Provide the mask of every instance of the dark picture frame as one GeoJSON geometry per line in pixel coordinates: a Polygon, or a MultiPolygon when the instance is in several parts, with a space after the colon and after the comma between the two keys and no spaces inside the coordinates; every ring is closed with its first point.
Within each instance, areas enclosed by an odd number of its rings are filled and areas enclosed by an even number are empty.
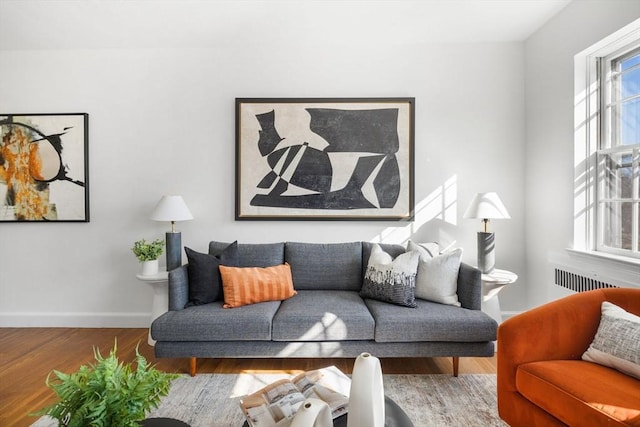
{"type": "Polygon", "coordinates": [[[414,142],[415,98],[236,98],[236,220],[341,220],[412,221],[414,216],[414,142]]]}
{"type": "Polygon", "coordinates": [[[88,113],[60,113],[0,114],[0,222],[89,222],[88,123],[88,113]]]}

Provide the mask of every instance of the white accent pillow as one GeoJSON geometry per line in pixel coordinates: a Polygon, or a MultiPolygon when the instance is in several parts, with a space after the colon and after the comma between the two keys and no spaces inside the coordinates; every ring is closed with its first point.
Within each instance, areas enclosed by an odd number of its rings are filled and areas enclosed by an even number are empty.
{"type": "Polygon", "coordinates": [[[420,254],[426,258],[434,258],[440,254],[440,248],[438,242],[417,243],[410,240],[407,243],[407,251],[418,250],[420,254]]]}
{"type": "Polygon", "coordinates": [[[415,296],[417,298],[447,305],[461,306],[457,294],[457,286],[458,276],[462,255],[462,249],[458,248],[446,253],[431,258],[431,252],[409,240],[407,247],[407,251],[417,251],[420,255],[416,279],[415,296]]]}
{"type": "Polygon", "coordinates": [[[626,311],[620,307],[606,301],[602,303],[600,324],[593,341],[587,351],[582,355],[582,359],[588,361],[613,368],[633,377],[640,379],[640,317],[626,311]]]}

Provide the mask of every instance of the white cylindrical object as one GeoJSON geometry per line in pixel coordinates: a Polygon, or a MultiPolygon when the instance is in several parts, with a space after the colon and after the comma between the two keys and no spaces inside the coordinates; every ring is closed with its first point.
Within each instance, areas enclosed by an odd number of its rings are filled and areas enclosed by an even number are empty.
{"type": "Polygon", "coordinates": [[[154,260],[144,261],[142,263],[142,270],[141,274],[144,276],[150,276],[155,275],[158,273],[159,269],[159,263],[158,259],[154,260]]]}
{"type": "Polygon", "coordinates": [[[303,403],[299,410],[296,413],[293,419],[290,427],[333,427],[333,423],[330,408],[327,403],[319,399],[313,398],[308,398],[303,403]]]}
{"type": "Polygon", "coordinates": [[[368,353],[363,353],[355,360],[352,376],[350,391],[348,416],[347,417],[347,427],[384,427],[385,423],[385,407],[383,381],[381,367],[379,359],[368,353]]]}

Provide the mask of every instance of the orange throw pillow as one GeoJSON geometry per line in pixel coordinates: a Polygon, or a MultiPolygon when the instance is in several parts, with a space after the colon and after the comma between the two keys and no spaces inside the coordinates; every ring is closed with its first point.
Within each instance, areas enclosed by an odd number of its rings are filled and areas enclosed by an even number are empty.
{"type": "Polygon", "coordinates": [[[275,301],[287,299],[297,294],[293,287],[291,271],[289,264],[284,264],[266,268],[254,267],[232,267],[220,265],[219,268],[222,280],[224,300],[223,308],[233,308],[266,301],[275,301]]]}

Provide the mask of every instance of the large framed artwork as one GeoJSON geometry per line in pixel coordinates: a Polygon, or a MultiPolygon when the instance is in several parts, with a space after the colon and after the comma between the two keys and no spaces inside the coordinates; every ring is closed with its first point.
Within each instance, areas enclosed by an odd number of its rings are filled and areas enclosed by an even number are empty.
{"type": "Polygon", "coordinates": [[[414,132],[415,98],[315,98],[311,99],[289,98],[236,98],[236,220],[349,220],[408,221],[413,219],[414,205],[414,132]]]}
{"type": "Polygon", "coordinates": [[[89,222],[88,165],[88,113],[65,113],[63,114],[0,114],[0,222],[89,222]]]}

